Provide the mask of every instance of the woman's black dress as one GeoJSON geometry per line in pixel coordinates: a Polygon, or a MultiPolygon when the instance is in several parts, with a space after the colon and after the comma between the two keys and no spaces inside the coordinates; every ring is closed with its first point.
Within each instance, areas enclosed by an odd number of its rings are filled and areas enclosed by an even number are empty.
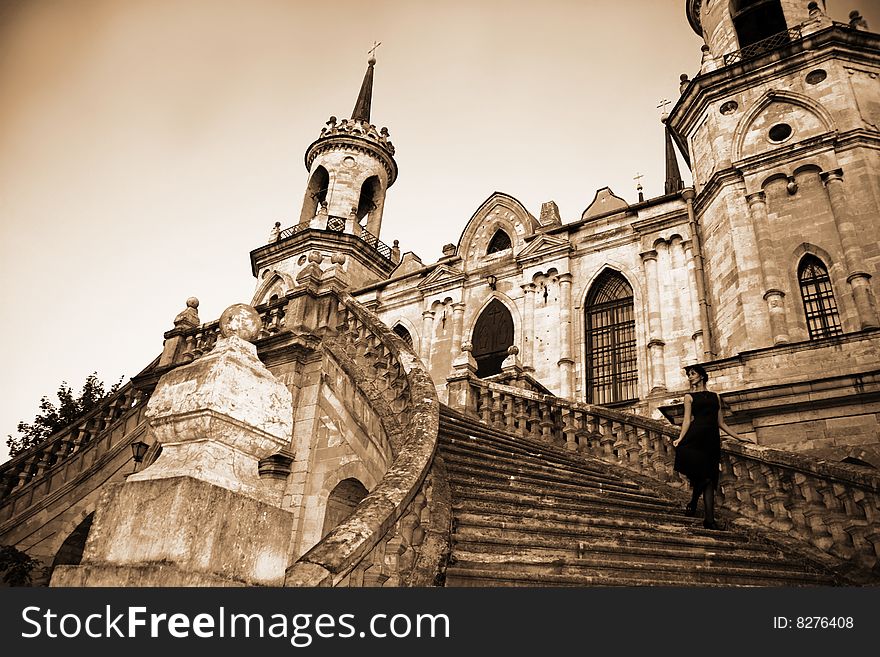
{"type": "Polygon", "coordinates": [[[706,391],[688,393],[692,398],[692,420],[687,432],[676,448],[674,469],[684,475],[694,484],[699,484],[709,479],[714,485],[718,484],[720,456],[720,436],[718,423],[719,399],[717,393],[706,391]]]}

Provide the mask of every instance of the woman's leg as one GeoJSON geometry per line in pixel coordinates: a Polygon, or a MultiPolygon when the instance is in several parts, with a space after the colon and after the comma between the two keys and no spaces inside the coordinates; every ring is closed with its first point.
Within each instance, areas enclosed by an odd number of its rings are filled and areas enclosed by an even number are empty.
{"type": "Polygon", "coordinates": [[[687,506],[686,505],[685,516],[692,517],[696,515],[698,501],[702,491],[702,485],[695,481],[691,481],[692,493],[691,499],[687,506]]]}
{"type": "Polygon", "coordinates": [[[705,510],[704,517],[704,526],[708,528],[716,528],[714,513],[714,483],[710,480],[706,480],[703,485],[703,497],[705,510]]]}

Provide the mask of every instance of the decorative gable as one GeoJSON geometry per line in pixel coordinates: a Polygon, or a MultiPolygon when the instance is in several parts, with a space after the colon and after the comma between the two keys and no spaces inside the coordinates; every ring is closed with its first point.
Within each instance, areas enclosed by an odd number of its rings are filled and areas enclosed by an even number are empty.
{"type": "Polygon", "coordinates": [[[508,195],[495,192],[482,204],[469,221],[460,238],[457,251],[464,261],[466,270],[484,265],[489,261],[518,253],[525,245],[525,238],[534,234],[540,227],[536,218],[530,214],[520,202],[508,195]],[[489,244],[500,229],[510,238],[511,248],[489,254],[489,244]]]}
{"type": "Polygon", "coordinates": [[[465,280],[465,274],[461,270],[441,264],[439,265],[420,282],[417,287],[426,296],[441,290],[447,290],[458,286],[465,280]]]}
{"type": "Polygon", "coordinates": [[[530,266],[539,262],[551,260],[566,256],[574,249],[568,239],[561,237],[550,235],[541,234],[528,243],[526,247],[516,256],[516,260],[524,267],[530,266]]]}
{"type": "Polygon", "coordinates": [[[609,187],[605,187],[597,190],[593,200],[582,215],[582,219],[586,219],[592,217],[627,208],[630,205],[623,199],[615,195],[609,187]]]}

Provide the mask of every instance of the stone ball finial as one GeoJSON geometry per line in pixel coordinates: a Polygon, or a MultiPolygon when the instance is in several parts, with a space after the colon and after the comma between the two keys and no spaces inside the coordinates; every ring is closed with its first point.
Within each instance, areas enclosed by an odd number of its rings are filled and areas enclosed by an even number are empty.
{"type": "Polygon", "coordinates": [[[346,262],[346,257],[343,253],[335,252],[331,256],[331,263],[337,265],[342,265],[346,262]]]}
{"type": "Polygon", "coordinates": [[[198,298],[194,297],[189,297],[186,301],[186,305],[188,308],[197,309],[199,305],[199,301],[198,298]]]}
{"type": "Polygon", "coordinates": [[[368,65],[372,66],[376,64],[377,60],[376,59],[374,56],[371,56],[368,60],[368,65]]]}
{"type": "Polygon", "coordinates": [[[323,261],[323,257],[321,253],[316,250],[312,250],[308,255],[308,261],[317,265],[319,265],[323,261]]]}
{"type": "Polygon", "coordinates": [[[507,351],[508,355],[516,355],[519,353],[519,349],[516,345],[513,345],[509,346],[507,351]]]}
{"type": "Polygon", "coordinates": [[[471,352],[473,348],[473,346],[471,342],[463,342],[461,345],[461,351],[464,352],[471,352]]]}
{"type": "Polygon", "coordinates": [[[220,316],[220,329],[222,337],[227,338],[233,335],[252,343],[257,337],[262,327],[262,321],[256,310],[250,305],[240,303],[229,306],[220,316]]]}

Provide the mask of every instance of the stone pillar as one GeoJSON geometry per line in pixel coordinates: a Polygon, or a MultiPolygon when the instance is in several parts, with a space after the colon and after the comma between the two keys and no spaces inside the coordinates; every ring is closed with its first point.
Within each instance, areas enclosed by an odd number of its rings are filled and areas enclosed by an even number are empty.
{"type": "Polygon", "coordinates": [[[834,218],[843,250],[846,270],[848,275],[847,280],[851,288],[861,328],[871,328],[880,326],[870,285],[870,274],[864,270],[864,256],[844,188],[842,169],[837,169],[832,171],[822,173],[821,177],[827,189],[834,218]]]}
{"type": "Polygon", "coordinates": [[[532,283],[521,285],[524,293],[523,342],[522,362],[523,368],[527,371],[534,371],[534,342],[535,338],[534,325],[534,311],[536,286],[532,283]]]}
{"type": "Polygon", "coordinates": [[[700,314],[700,327],[703,347],[702,360],[706,361],[713,360],[715,355],[714,343],[711,328],[710,312],[705,281],[704,260],[702,253],[701,239],[693,205],[696,191],[691,187],[684,189],[681,193],[686,205],[692,241],[695,283],[700,314]]]}
{"type": "Polygon", "coordinates": [[[572,273],[563,273],[558,276],[560,288],[560,357],[558,364],[560,371],[560,396],[564,398],[571,398],[573,394],[573,384],[574,362],[572,351],[571,293],[572,273]]]}
{"type": "Polygon", "coordinates": [[[164,335],[165,339],[162,353],[159,360],[158,367],[167,367],[180,360],[181,354],[179,353],[184,343],[183,335],[190,329],[197,328],[200,324],[198,312],[199,300],[195,297],[189,297],[186,302],[186,308],[176,316],[173,322],[174,328],[164,335]]]}
{"type": "Polygon", "coordinates": [[[58,567],[51,583],[56,586],[182,586],[283,585],[294,528],[292,513],[281,508],[283,491],[293,454],[289,450],[292,426],[292,393],[259,361],[253,341],[260,331],[261,319],[252,307],[238,304],[227,309],[220,318],[221,337],[211,352],[191,363],[169,371],[160,380],[145,409],[150,431],[162,448],[159,458],[141,472],[129,476],[125,483],[108,485],[96,513],[80,566],[58,567]]]}
{"type": "Polygon", "coordinates": [[[763,297],[767,303],[772,341],[775,345],[789,342],[788,331],[784,301],[785,294],[781,289],[781,281],[770,232],[765,193],[761,191],[746,195],[747,201],[756,238],[758,257],[761,263],[765,291],[763,297]]]}
{"type": "Polygon", "coordinates": [[[451,361],[453,364],[455,360],[461,353],[461,348],[463,333],[464,312],[467,305],[461,302],[452,303],[452,334],[451,357],[451,361]]]}
{"type": "Polygon", "coordinates": [[[700,326],[700,313],[695,286],[694,265],[693,259],[692,240],[684,240],[682,244],[688,276],[687,279],[687,285],[690,302],[690,315],[692,320],[691,324],[696,328],[691,337],[694,347],[694,360],[699,361],[703,352],[703,335],[700,326]]]}
{"type": "Polygon", "coordinates": [[[429,369],[432,342],[433,338],[433,328],[435,313],[430,310],[425,310],[422,314],[423,319],[421,351],[420,356],[426,368],[429,369]]]}
{"type": "Polygon", "coordinates": [[[657,269],[658,252],[653,249],[640,254],[646,275],[649,337],[648,348],[649,358],[651,365],[651,392],[666,390],[664,351],[665,343],[662,338],[662,320],[660,310],[660,286],[657,269]]]}

